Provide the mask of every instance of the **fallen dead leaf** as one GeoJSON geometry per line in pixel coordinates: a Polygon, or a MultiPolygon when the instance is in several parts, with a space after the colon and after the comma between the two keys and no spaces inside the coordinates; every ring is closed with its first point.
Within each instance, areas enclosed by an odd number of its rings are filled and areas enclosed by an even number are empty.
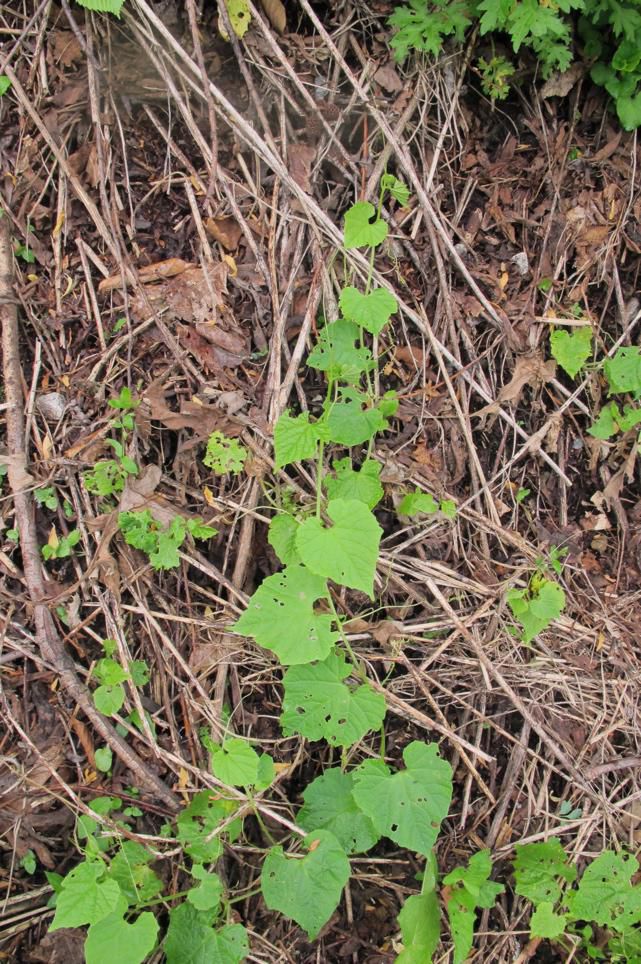
{"type": "Polygon", "coordinates": [[[83,59],[84,53],[78,39],[72,31],[62,30],[56,30],[53,34],[49,41],[50,45],[50,50],[55,64],[60,64],[65,67],[70,67],[77,61],[83,59]]]}
{"type": "MultiPolygon", "coordinates": [[[[138,279],[143,285],[168,279],[181,274],[188,269],[202,270],[180,258],[172,258],[141,267],[138,272],[138,279]]],[[[122,273],[118,273],[102,279],[97,289],[101,293],[109,292],[121,288],[123,283],[123,277],[122,273]]],[[[127,279],[127,284],[131,284],[131,280],[127,279]]]]}
{"type": "Polygon", "coordinates": [[[302,144],[294,144],[289,147],[288,151],[289,171],[294,181],[307,193],[311,193],[311,183],[310,178],[312,166],[316,157],[316,148],[314,147],[302,144]]]}
{"type": "Polygon", "coordinates": [[[407,633],[403,624],[394,620],[382,620],[371,628],[372,637],[388,652],[394,653],[399,643],[407,633]]]}
{"type": "Polygon", "coordinates": [[[143,398],[143,404],[149,407],[150,418],[155,421],[159,421],[167,428],[177,431],[189,429],[195,433],[193,444],[198,444],[216,430],[220,431],[229,436],[238,436],[242,430],[242,426],[222,411],[219,407],[204,403],[195,398],[181,401],[180,411],[176,412],[170,409],[166,401],[165,389],[157,382],[149,386],[143,398]]]}
{"type": "Polygon", "coordinates": [[[220,244],[227,251],[233,251],[237,249],[243,231],[233,217],[224,217],[222,218],[207,218],[204,223],[205,229],[208,235],[220,244]]]}
{"type": "Polygon", "coordinates": [[[554,378],[557,363],[552,359],[545,361],[540,353],[517,357],[513,375],[509,383],[502,388],[497,399],[473,414],[477,417],[482,417],[488,414],[496,412],[502,403],[507,402],[518,403],[524,388],[528,385],[536,388],[554,378]]]}
{"type": "Polygon", "coordinates": [[[563,72],[557,71],[544,83],[541,89],[541,96],[545,99],[552,97],[565,97],[570,92],[577,82],[584,74],[582,63],[576,62],[563,72]]]}
{"type": "Polygon", "coordinates": [[[403,90],[403,84],[395,68],[390,64],[385,64],[378,68],[374,75],[374,79],[383,89],[389,93],[397,93],[403,90]]]}
{"type": "Polygon", "coordinates": [[[284,33],[286,29],[286,10],[281,0],[261,0],[261,5],[267,16],[273,28],[280,34],[284,33]]]}

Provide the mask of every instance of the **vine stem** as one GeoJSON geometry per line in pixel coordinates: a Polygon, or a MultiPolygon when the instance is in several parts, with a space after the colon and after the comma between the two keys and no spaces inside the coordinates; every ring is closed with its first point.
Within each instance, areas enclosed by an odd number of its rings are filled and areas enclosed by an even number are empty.
{"type": "Polygon", "coordinates": [[[367,676],[361,664],[353,650],[343,630],[341,618],[339,616],[330,592],[328,594],[328,600],[335,620],[337,624],[342,643],[347,651],[356,672],[361,680],[367,681],[367,676]]]}

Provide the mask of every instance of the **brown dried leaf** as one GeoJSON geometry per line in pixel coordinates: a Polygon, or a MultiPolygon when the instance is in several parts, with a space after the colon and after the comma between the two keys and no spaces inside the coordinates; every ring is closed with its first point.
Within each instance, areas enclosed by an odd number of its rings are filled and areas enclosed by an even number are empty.
{"type": "Polygon", "coordinates": [[[398,621],[392,620],[382,620],[371,629],[373,638],[388,652],[394,652],[395,648],[395,644],[402,640],[406,632],[404,625],[398,621]]]}
{"type": "MultiPolygon", "coordinates": [[[[138,280],[144,284],[168,279],[183,273],[189,268],[194,268],[198,271],[202,270],[178,258],[172,258],[141,267],[138,272],[138,280]]],[[[117,273],[102,280],[98,287],[100,293],[112,291],[122,287],[123,277],[121,273],[117,273]]],[[[127,284],[131,284],[131,280],[127,279],[127,284]]]]}
{"type": "Polygon", "coordinates": [[[143,401],[147,403],[150,409],[150,416],[152,420],[159,421],[168,428],[176,431],[187,429],[194,431],[196,443],[210,435],[213,431],[218,430],[229,436],[235,436],[241,433],[242,427],[231,418],[227,417],[219,408],[204,403],[196,399],[182,401],[179,412],[172,411],[168,406],[165,399],[165,391],[159,383],[152,383],[145,393],[143,401]]]}
{"type": "Polygon", "coordinates": [[[389,63],[378,68],[374,75],[374,79],[383,89],[389,93],[397,93],[403,90],[403,84],[395,68],[389,63]]]}
{"type": "Polygon", "coordinates": [[[501,404],[505,402],[511,402],[517,404],[525,387],[529,384],[533,387],[538,387],[554,378],[557,363],[552,359],[544,362],[541,353],[517,357],[513,376],[509,383],[502,388],[496,401],[487,405],[473,415],[480,417],[497,411],[501,404]]]}
{"type": "Polygon", "coordinates": [[[311,168],[316,156],[316,148],[302,144],[295,144],[290,146],[288,151],[289,169],[291,175],[294,181],[308,194],[311,190],[311,184],[310,180],[311,168]]]}
{"type": "Polygon", "coordinates": [[[237,248],[242,234],[242,230],[234,218],[230,217],[222,218],[207,218],[204,223],[207,234],[216,241],[221,244],[224,249],[231,252],[237,248]]]}
{"type": "Polygon", "coordinates": [[[50,40],[50,52],[53,58],[55,64],[61,64],[65,67],[69,67],[76,62],[84,58],[84,53],[79,41],[75,34],[71,31],[63,30],[56,30],[50,40]]]}
{"type": "Polygon", "coordinates": [[[272,26],[278,33],[283,34],[286,29],[286,10],[281,0],[261,0],[261,4],[272,26]]]}
{"type": "Polygon", "coordinates": [[[545,99],[555,96],[564,97],[570,92],[577,82],[583,76],[584,70],[582,64],[578,62],[574,62],[566,71],[562,72],[557,71],[546,81],[541,89],[541,96],[545,99]]]}

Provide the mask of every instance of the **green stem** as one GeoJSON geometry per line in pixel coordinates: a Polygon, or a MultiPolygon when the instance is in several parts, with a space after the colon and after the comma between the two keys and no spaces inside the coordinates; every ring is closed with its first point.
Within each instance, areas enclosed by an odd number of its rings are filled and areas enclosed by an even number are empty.
{"type": "Polygon", "coordinates": [[[316,516],[319,520],[321,516],[322,498],[323,465],[324,447],[324,442],[320,440],[318,448],[316,480],[316,516]]]}
{"type": "Polygon", "coordinates": [[[366,681],[367,676],[361,662],[356,655],[353,650],[342,627],[342,622],[339,616],[330,593],[328,593],[328,599],[331,610],[337,625],[339,634],[344,647],[347,651],[355,671],[361,680],[366,681]]]}

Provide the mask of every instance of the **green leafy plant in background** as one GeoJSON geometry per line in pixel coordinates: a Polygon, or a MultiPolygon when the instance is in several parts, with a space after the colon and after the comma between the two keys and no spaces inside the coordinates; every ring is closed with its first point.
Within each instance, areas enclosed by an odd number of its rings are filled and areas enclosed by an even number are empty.
{"type": "Polygon", "coordinates": [[[168,525],[163,525],[156,520],[150,509],[120,513],[118,517],[119,528],[127,544],[146,553],[154,569],[165,570],[177,567],[180,562],[179,551],[188,535],[197,540],[205,540],[215,536],[218,530],[204,524],[200,518],[186,518],[177,514],[168,525]]]}
{"type": "Polygon", "coordinates": [[[549,626],[553,620],[559,617],[565,607],[565,594],[562,588],[553,580],[537,573],[533,575],[526,589],[512,589],[508,591],[506,598],[509,607],[513,615],[521,625],[521,629],[518,635],[525,644],[529,644],[535,637],[549,626]]]}
{"type": "Polygon", "coordinates": [[[569,862],[563,846],[555,837],[546,842],[517,846],[514,864],[515,891],[533,905],[530,926],[530,937],[545,939],[568,949],[577,942],[590,960],[637,962],[641,951],[641,886],[636,880],[639,864],[634,856],[606,850],[590,861],[577,884],[577,870],[569,862]]]}
{"type": "MultiPolygon", "coordinates": [[[[622,346],[612,356],[604,359],[600,363],[608,388],[608,395],[629,396],[637,404],[641,398],[641,349],[636,346],[622,346]]],[[[592,353],[592,328],[582,326],[571,334],[563,330],[555,331],[551,334],[550,343],[551,352],[556,361],[570,377],[574,378],[583,370],[592,353]]],[[[605,441],[621,433],[629,432],[641,424],[641,405],[612,400],[602,407],[596,420],[587,430],[593,437],[605,441]]]]}
{"type": "MultiPolygon", "coordinates": [[[[626,130],[632,130],[641,125],[641,13],[637,0],[560,0],[554,4],[535,0],[517,0],[507,3],[503,0],[409,0],[406,4],[396,7],[388,22],[394,31],[391,42],[397,60],[403,61],[412,50],[437,56],[448,38],[460,44],[468,28],[477,27],[481,36],[507,34],[516,55],[524,47],[531,49],[538,60],[541,76],[547,79],[554,70],[565,71],[572,64],[576,22],[583,56],[591,67],[591,78],[595,84],[605,88],[613,99],[620,122],[626,130]]],[[[480,58],[477,68],[481,76],[484,92],[494,100],[505,98],[514,69],[503,56],[495,56],[489,62],[480,58]]]]}
{"type": "Polygon", "coordinates": [[[84,473],[83,480],[88,492],[106,498],[117,495],[123,491],[129,476],[136,476],[139,470],[137,464],[125,451],[129,433],[133,430],[135,423],[135,410],[140,403],[133,398],[131,391],[128,387],[123,387],[118,397],[108,400],[108,406],[122,413],[111,422],[111,428],[120,431],[120,439],[109,438],[105,440],[105,444],[113,449],[116,458],[97,462],[92,469],[84,473]]]}
{"type": "Polygon", "coordinates": [[[128,682],[137,687],[141,687],[147,684],[149,680],[149,669],[145,661],[137,660],[130,661],[128,667],[124,668],[119,661],[113,658],[117,646],[114,640],[107,640],[103,642],[105,657],[98,660],[93,669],[92,677],[100,684],[93,694],[93,700],[96,707],[103,714],[109,716],[119,712],[125,701],[126,694],[124,684],[128,682]]]}
{"type": "Polygon", "coordinates": [[[223,839],[233,841],[241,830],[241,821],[233,821],[224,832],[210,839],[210,834],[233,813],[233,804],[202,790],[179,815],[174,826],[168,825],[168,831],[184,849],[187,859],[182,869],[185,885],[178,895],[166,885],[153,867],[154,855],[146,846],[123,837],[123,830],[131,830],[131,820],[143,815],[137,806],[123,807],[123,800],[115,797],[100,797],[90,804],[91,815],[83,814],[77,820],[76,837],[85,858],[63,877],[53,874],[47,875],[54,892],[55,914],[50,929],[87,927],[84,953],[87,964],[103,964],[109,960],[134,964],[141,964],[161,945],[167,964],[187,964],[196,960],[236,964],[246,958],[249,949],[246,928],[231,921],[231,911],[222,878],[209,867],[222,853],[223,839]],[[168,908],[168,922],[163,938],[155,910],[165,914],[168,908]]]}
{"type": "Polygon", "coordinates": [[[481,79],[481,86],[483,91],[492,102],[504,100],[508,97],[510,90],[510,82],[516,70],[513,64],[503,56],[493,56],[489,61],[484,58],[479,58],[477,66],[481,79]]]}
{"type": "Polygon", "coordinates": [[[239,443],[237,439],[230,438],[215,430],[209,437],[203,462],[205,466],[209,467],[217,474],[237,474],[241,472],[248,456],[248,450],[239,443]]]}
{"type": "MultiPolygon", "coordinates": [[[[351,857],[368,852],[384,838],[424,859],[420,893],[408,896],[399,914],[399,964],[430,964],[441,939],[441,906],[447,915],[455,962],[462,962],[471,951],[477,910],[490,907],[505,887],[492,881],[490,852],[483,850],[445,876],[439,891],[435,846],[453,796],[453,771],[436,744],[413,740],[402,749],[402,765],[391,765],[384,755],[385,694],[350,647],[347,622],[365,598],[375,599],[381,527],[373,511],[384,496],[379,464],[373,456],[375,434],[386,429],[398,405],[394,396],[375,392],[376,342],[395,311],[394,297],[372,285],[374,249],[388,234],[381,215],[384,190],[401,203],[407,203],[406,187],[388,176],[377,207],[360,202],[346,213],[345,246],[370,247],[370,274],[361,288],[350,278],[339,299],[342,316],[324,325],[307,363],[327,377],[326,397],[314,413],[283,413],[274,428],[275,463],[288,472],[297,461],[314,461],[316,486],[308,498],[281,493],[267,537],[284,568],[263,580],[232,629],[275,655],[282,667],[281,735],[325,742],[337,756],[305,789],[294,821],[303,832],[275,842],[263,824],[256,795],[268,793],[277,772],[273,759],[233,733],[218,739],[201,730],[217,790],[201,790],[163,831],[155,850],[125,836],[143,812],[115,797],[97,798],[77,820],[76,838],[84,859],[64,876],[47,875],[56,897],[52,929],[86,927],[85,958],[89,964],[101,964],[110,959],[140,964],[152,954],[164,954],[167,964],[193,964],[197,961],[236,964],[249,955],[248,934],[232,917],[233,901],[215,864],[243,833],[243,812],[253,812],[269,839],[259,878],[264,904],[299,924],[313,941],[338,907],[351,873],[351,857]],[[169,891],[155,865],[162,854],[164,837],[170,854],[181,848],[180,883],[169,891]]],[[[569,934],[596,955],[589,922],[608,929],[610,952],[637,945],[641,905],[631,881],[638,867],[636,860],[608,853],[588,867],[576,888],[568,890],[575,873],[557,842],[543,850],[518,848],[514,871],[516,893],[533,903],[532,935],[560,942],[569,934]]],[[[161,525],[148,509],[121,513],[118,521],[126,542],[145,552],[158,570],[176,565],[184,538],[209,538],[215,531],[198,520],[179,517],[161,525]]],[[[561,573],[564,550],[553,548],[547,560],[539,560],[526,589],[510,590],[508,602],[527,642],[563,609],[564,593],[553,577],[561,573]]],[[[122,665],[110,640],[93,670],[95,706],[109,716],[121,711],[129,688],[147,684],[148,668],[141,660],[122,665]]],[[[456,514],[455,504],[416,489],[401,497],[405,516],[433,515],[441,526],[456,514]]],[[[211,443],[212,470],[238,471],[242,453],[223,436],[211,443]]],[[[122,433],[130,431],[133,398],[122,394],[116,402],[122,433]]],[[[96,768],[107,774],[113,765],[110,748],[96,749],[96,768]]],[[[611,367],[612,383],[633,391],[626,367],[611,367]]],[[[132,712],[127,719],[142,730],[142,722],[132,712]]]]}
{"type": "Polygon", "coordinates": [[[126,0],[75,0],[79,5],[90,11],[112,14],[119,18],[123,6],[126,0]]]}
{"type": "Polygon", "coordinates": [[[54,486],[48,486],[35,489],[33,493],[34,499],[38,505],[43,506],[53,511],[57,510],[58,504],[58,500],[54,486]]]}
{"type": "Polygon", "coordinates": [[[75,546],[80,542],[81,536],[80,530],[76,529],[72,530],[66,535],[59,537],[54,526],[51,530],[48,543],[41,547],[42,555],[45,560],[57,560],[70,557],[75,546]]]}

